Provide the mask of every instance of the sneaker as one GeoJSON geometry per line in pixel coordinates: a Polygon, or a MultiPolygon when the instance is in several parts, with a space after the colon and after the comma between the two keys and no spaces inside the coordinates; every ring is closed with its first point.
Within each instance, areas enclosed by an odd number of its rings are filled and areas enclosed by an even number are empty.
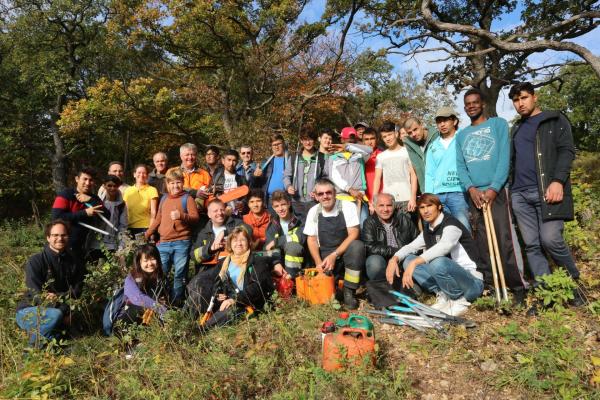
{"type": "Polygon", "coordinates": [[[343,292],[344,306],[349,310],[354,310],[358,308],[358,302],[355,296],[355,290],[345,287],[344,286],[343,292]]]}
{"type": "Polygon", "coordinates": [[[447,305],[450,299],[449,298],[444,292],[440,291],[436,293],[436,302],[432,305],[430,307],[437,310],[443,310],[447,305]]]}
{"type": "Polygon", "coordinates": [[[455,300],[449,299],[445,307],[440,310],[440,311],[444,312],[449,315],[454,316],[459,316],[466,312],[471,303],[467,301],[464,297],[460,297],[460,298],[455,300]]]}

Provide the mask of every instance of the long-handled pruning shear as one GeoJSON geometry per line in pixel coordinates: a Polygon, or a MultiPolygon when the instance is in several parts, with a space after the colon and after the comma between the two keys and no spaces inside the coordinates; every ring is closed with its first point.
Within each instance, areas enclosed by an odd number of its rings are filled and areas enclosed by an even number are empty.
{"type": "MultiPolygon", "coordinates": [[[[110,227],[116,232],[118,232],[118,229],[112,224],[110,220],[105,217],[102,213],[102,211],[98,210],[98,214],[97,215],[110,227]]],[[[89,203],[85,203],[86,206],[91,207],[93,206],[89,203]]]]}
{"type": "Polygon", "coordinates": [[[463,318],[450,315],[419,302],[404,294],[396,291],[390,291],[390,293],[396,297],[399,301],[406,306],[392,306],[388,307],[390,310],[406,312],[419,312],[428,316],[450,323],[457,325],[462,325],[468,328],[473,328],[478,325],[474,322],[463,318]]]}

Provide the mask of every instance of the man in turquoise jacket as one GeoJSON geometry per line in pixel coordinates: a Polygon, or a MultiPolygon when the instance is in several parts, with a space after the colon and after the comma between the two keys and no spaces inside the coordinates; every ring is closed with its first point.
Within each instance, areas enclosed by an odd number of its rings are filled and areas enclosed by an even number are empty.
{"type": "Polygon", "coordinates": [[[457,168],[456,145],[456,135],[459,123],[456,112],[450,107],[442,107],[436,113],[435,120],[440,136],[431,142],[427,151],[425,167],[425,192],[436,194],[444,206],[444,212],[451,214],[470,231],[468,203],[465,196],[465,189],[461,184],[458,174],[457,168]]]}

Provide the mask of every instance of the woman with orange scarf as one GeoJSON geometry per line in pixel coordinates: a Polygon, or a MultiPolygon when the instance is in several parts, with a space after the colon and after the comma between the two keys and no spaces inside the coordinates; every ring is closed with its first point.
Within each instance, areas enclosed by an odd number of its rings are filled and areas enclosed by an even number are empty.
{"type": "Polygon", "coordinates": [[[248,201],[249,213],[243,216],[243,222],[250,226],[252,229],[252,249],[261,249],[264,247],[266,238],[266,231],[271,219],[271,215],[267,211],[264,206],[263,198],[264,194],[259,190],[252,190],[248,197],[248,201]]]}
{"type": "Polygon", "coordinates": [[[212,327],[225,325],[246,314],[251,314],[258,310],[262,309],[271,296],[274,290],[272,275],[280,276],[285,273],[283,267],[279,261],[279,257],[265,257],[252,254],[250,247],[251,238],[246,228],[241,226],[235,228],[227,238],[226,248],[230,255],[221,261],[218,267],[213,269],[215,273],[205,277],[216,283],[212,290],[215,295],[213,310],[208,311],[213,313],[200,328],[207,329],[212,327]]]}

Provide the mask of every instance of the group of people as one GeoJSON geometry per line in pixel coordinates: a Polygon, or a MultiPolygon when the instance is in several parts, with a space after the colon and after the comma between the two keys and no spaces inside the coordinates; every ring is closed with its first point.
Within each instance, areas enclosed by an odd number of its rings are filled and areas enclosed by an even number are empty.
{"type": "Polygon", "coordinates": [[[55,335],[61,326],[70,322],[68,299],[80,296],[85,274],[85,264],[121,247],[126,234],[148,241],[137,250],[131,270],[123,285],[125,302],[117,317],[127,323],[147,321],[149,309],[160,316],[170,306],[191,306],[199,313],[212,309],[206,327],[228,323],[243,314],[261,309],[274,290],[273,279],[294,278],[310,265],[344,281],[340,296],[347,309],[358,308],[357,289],[367,280],[382,281],[410,292],[416,286],[437,296],[433,307],[452,315],[461,315],[493,280],[483,209],[490,206],[507,284],[517,302],[522,302],[529,286],[514,224],[513,213],[524,244],[531,281],[550,272],[548,256],[577,280],[580,274],[562,235],[565,220],[574,219],[569,175],[575,154],[570,123],[560,112],[540,110],[532,83],[514,84],[509,95],[520,118],[511,131],[504,118],[486,118],[483,94],[474,88],[464,94],[464,107],[471,124],[459,130],[458,112],[447,106],[438,109],[434,129],[413,116],[399,126],[387,121],[376,130],[363,122],[341,129],[339,143],[333,130],[302,131],[296,152],[290,152],[282,135],[273,135],[270,142],[272,153],[264,162],[254,162],[252,146],[244,145],[239,151],[206,146],[204,167],[198,165],[198,148],[189,142],[180,147],[181,164],[169,169],[165,152],[153,154],[154,171],[142,163],[134,167],[134,185],[125,184],[123,163],[112,161],[96,195],[95,171],[83,167],[75,178],[76,186],[57,195],[52,208],[52,221],[45,229],[47,244],[42,253],[32,256],[26,264],[27,294],[18,305],[17,324],[30,333],[30,343],[55,335]],[[245,186],[250,192],[244,197],[231,196],[245,186]],[[192,278],[188,267],[191,258],[196,267],[192,278]]]}

